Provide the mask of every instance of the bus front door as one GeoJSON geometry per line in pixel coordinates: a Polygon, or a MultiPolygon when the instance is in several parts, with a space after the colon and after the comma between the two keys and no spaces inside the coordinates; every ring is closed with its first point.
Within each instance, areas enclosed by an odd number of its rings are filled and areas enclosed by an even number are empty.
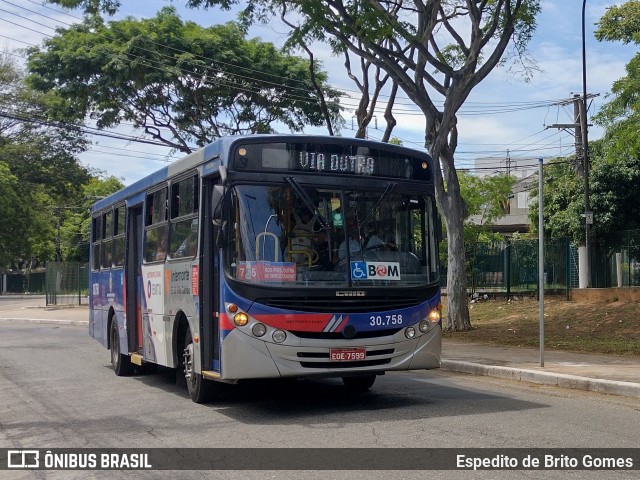
{"type": "Polygon", "coordinates": [[[143,344],[142,327],[141,292],[142,287],[141,266],[141,258],[143,227],[143,210],[141,205],[129,207],[128,211],[127,240],[127,259],[125,272],[127,305],[126,306],[127,323],[129,352],[133,352],[142,353],[143,344]]]}

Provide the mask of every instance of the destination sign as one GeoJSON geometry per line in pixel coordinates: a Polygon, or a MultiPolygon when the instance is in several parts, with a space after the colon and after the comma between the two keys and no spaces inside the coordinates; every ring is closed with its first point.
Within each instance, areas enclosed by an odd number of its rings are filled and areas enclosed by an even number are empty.
{"type": "Polygon", "coordinates": [[[252,171],[286,171],[328,174],[340,174],[422,180],[431,180],[432,176],[430,161],[428,155],[415,152],[415,156],[401,152],[396,152],[355,143],[291,143],[266,143],[242,145],[236,149],[233,164],[233,170],[252,171]]]}

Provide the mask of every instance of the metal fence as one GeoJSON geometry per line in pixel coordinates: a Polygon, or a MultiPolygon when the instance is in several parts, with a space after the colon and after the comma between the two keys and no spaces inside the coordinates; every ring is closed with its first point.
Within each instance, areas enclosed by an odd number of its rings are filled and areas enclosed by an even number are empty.
{"type": "Polygon", "coordinates": [[[29,272],[21,271],[17,272],[7,272],[0,275],[0,292],[9,294],[37,293],[41,294],[45,292],[45,271],[33,271],[29,272]]]}
{"type": "Polygon", "coordinates": [[[46,278],[45,285],[46,305],[79,304],[88,303],[88,266],[72,262],[47,262],[46,267],[46,278]]]}
{"type": "MultiPolygon", "coordinates": [[[[467,265],[467,283],[470,293],[479,292],[497,292],[509,294],[528,294],[538,291],[538,240],[514,240],[509,241],[486,243],[480,242],[466,245],[467,265]]],[[[551,290],[567,293],[571,285],[570,257],[572,247],[567,239],[549,239],[545,243],[544,282],[545,290],[551,290]]]]}
{"type": "MultiPolygon", "coordinates": [[[[467,283],[470,293],[479,292],[491,292],[511,294],[536,292],[538,287],[538,240],[515,240],[489,243],[481,242],[466,245],[467,266],[467,283]]],[[[630,287],[640,286],[640,230],[633,230],[614,233],[593,243],[591,253],[592,288],[630,287]]],[[[545,239],[544,289],[559,293],[568,291],[579,286],[578,255],[578,247],[565,238],[545,239]]],[[[442,268],[442,285],[446,287],[446,268],[442,268]]]]}
{"type": "Polygon", "coordinates": [[[613,233],[606,238],[594,243],[591,267],[592,273],[592,287],[597,288],[622,287],[631,287],[640,286],[640,230],[630,230],[613,233]]]}

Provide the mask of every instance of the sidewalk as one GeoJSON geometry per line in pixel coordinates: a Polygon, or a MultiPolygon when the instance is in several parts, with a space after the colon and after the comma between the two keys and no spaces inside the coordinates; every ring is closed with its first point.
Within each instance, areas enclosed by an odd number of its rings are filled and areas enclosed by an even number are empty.
{"type": "Polygon", "coordinates": [[[544,350],[544,367],[540,367],[540,353],[538,349],[484,345],[480,344],[457,342],[444,339],[442,351],[442,370],[517,380],[532,383],[556,386],[640,398],[640,359],[613,355],[585,354],[553,350],[544,350]]]}
{"type": "Polygon", "coordinates": [[[33,323],[50,323],[66,325],[88,325],[89,313],[88,305],[76,306],[55,306],[43,307],[44,299],[37,300],[33,299],[30,305],[25,306],[25,302],[15,302],[0,303],[0,321],[7,322],[20,322],[27,321],[33,323]]]}
{"type": "MultiPolygon", "coordinates": [[[[540,355],[538,349],[495,346],[457,342],[445,338],[442,350],[442,370],[489,376],[546,385],[550,385],[616,395],[640,398],[640,359],[610,355],[584,354],[560,351],[544,350],[544,367],[540,367],[540,355]]],[[[26,306],[16,303],[4,305],[0,302],[0,321],[47,323],[71,325],[88,325],[89,310],[87,306],[54,307],[26,306]]]]}

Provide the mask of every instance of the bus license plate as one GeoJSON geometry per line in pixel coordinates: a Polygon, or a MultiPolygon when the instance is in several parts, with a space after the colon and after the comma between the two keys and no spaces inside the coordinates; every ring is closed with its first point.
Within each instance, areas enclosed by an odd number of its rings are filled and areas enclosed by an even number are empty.
{"type": "Polygon", "coordinates": [[[366,350],[363,348],[353,348],[345,349],[341,348],[339,349],[330,349],[330,359],[332,362],[351,361],[360,361],[366,359],[366,350]]]}

